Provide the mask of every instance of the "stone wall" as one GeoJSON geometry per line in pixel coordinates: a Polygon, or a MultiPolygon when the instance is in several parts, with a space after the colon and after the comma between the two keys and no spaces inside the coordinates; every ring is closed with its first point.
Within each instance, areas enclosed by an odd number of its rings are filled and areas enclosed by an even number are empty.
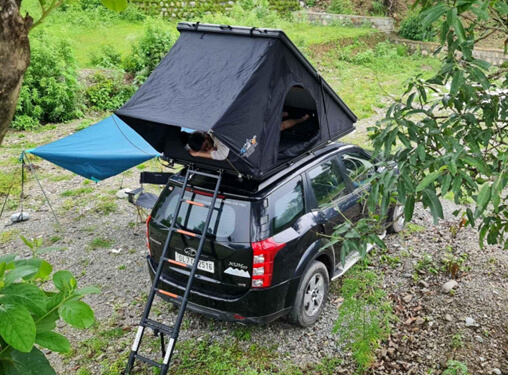
{"type": "MultiPolygon", "coordinates": [[[[170,0],[130,0],[135,4],[145,11],[145,13],[152,15],[160,15],[164,17],[177,18],[181,18],[192,17],[200,14],[204,14],[222,12],[229,10],[234,4],[235,0],[189,0],[182,1],[170,0]]],[[[269,0],[270,8],[279,12],[291,12],[300,9],[300,4],[298,0],[269,0]]]]}
{"type": "MultiPolygon", "coordinates": [[[[476,47],[473,52],[473,57],[486,61],[495,66],[499,66],[508,61],[508,55],[504,55],[503,50],[497,49],[492,49],[480,48],[476,47]]],[[[390,35],[390,40],[396,44],[401,44],[407,46],[410,52],[420,51],[425,54],[432,54],[434,50],[439,47],[439,43],[423,42],[410,40],[397,37],[395,34],[390,35]]]]}
{"type": "Polygon", "coordinates": [[[394,19],[387,17],[374,17],[350,15],[346,15],[323,13],[307,11],[303,11],[301,12],[296,12],[297,16],[306,17],[310,23],[326,25],[335,24],[339,24],[347,26],[359,27],[363,27],[367,26],[381,30],[387,33],[394,32],[394,19]]]}

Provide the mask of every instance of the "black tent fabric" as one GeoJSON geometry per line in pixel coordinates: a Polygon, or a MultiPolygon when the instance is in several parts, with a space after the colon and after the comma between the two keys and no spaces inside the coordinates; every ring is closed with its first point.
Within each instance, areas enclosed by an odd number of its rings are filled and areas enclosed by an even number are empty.
{"type": "Polygon", "coordinates": [[[178,28],[181,34],[173,47],[146,81],[126,104],[115,113],[149,142],[154,148],[177,161],[196,162],[238,171],[256,178],[267,176],[269,172],[309,150],[337,139],[353,131],[356,117],[322,78],[283,32],[278,30],[199,24],[179,23],[178,28]],[[188,154],[184,147],[188,133],[181,132],[180,127],[211,133],[230,149],[228,161],[220,162],[194,158],[188,154]],[[299,117],[308,114],[312,116],[309,120],[281,133],[282,111],[288,111],[291,117],[299,117]]]}

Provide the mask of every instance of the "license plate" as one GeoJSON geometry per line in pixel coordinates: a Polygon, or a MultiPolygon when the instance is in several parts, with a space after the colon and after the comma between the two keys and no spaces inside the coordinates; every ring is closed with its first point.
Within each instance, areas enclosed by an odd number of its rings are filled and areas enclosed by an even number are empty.
{"type": "MultiPolygon", "coordinates": [[[[212,261],[206,261],[200,260],[198,264],[198,269],[204,271],[212,273],[214,273],[214,262],[212,261]]],[[[191,266],[194,264],[195,258],[182,254],[175,252],[175,259],[176,261],[184,263],[191,266]]]]}

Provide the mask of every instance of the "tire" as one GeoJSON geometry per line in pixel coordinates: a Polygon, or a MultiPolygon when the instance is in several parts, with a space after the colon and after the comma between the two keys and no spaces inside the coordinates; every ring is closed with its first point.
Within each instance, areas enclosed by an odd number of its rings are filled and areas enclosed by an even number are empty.
{"type": "Polygon", "coordinates": [[[388,233],[398,233],[402,231],[405,227],[404,212],[404,206],[399,204],[389,209],[388,218],[388,222],[391,223],[387,230],[388,233]]]}
{"type": "Polygon", "coordinates": [[[303,327],[309,327],[315,324],[319,318],[327,300],[329,287],[329,275],[327,269],[323,263],[318,261],[313,261],[310,265],[301,279],[296,295],[293,307],[288,317],[289,321],[293,324],[303,327]]]}

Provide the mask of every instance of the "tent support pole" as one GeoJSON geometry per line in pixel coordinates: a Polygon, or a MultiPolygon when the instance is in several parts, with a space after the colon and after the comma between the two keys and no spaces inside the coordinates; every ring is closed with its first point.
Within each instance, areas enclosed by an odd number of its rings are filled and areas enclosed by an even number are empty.
{"type": "Polygon", "coordinates": [[[325,101],[324,88],[323,79],[321,75],[319,75],[319,79],[321,88],[322,102],[323,102],[324,112],[326,117],[326,121],[328,133],[328,137],[330,138],[331,136],[329,127],[329,123],[327,114],[326,99],[325,101]]]}
{"type": "Polygon", "coordinates": [[[62,230],[61,229],[61,226],[55,213],[49,199],[44,190],[39,180],[35,171],[35,169],[30,161],[26,155],[24,151],[22,155],[24,161],[26,159],[27,162],[29,166],[30,170],[33,174],[45,198],[48,204],[53,215],[58,226],[58,231],[62,230]]]}

